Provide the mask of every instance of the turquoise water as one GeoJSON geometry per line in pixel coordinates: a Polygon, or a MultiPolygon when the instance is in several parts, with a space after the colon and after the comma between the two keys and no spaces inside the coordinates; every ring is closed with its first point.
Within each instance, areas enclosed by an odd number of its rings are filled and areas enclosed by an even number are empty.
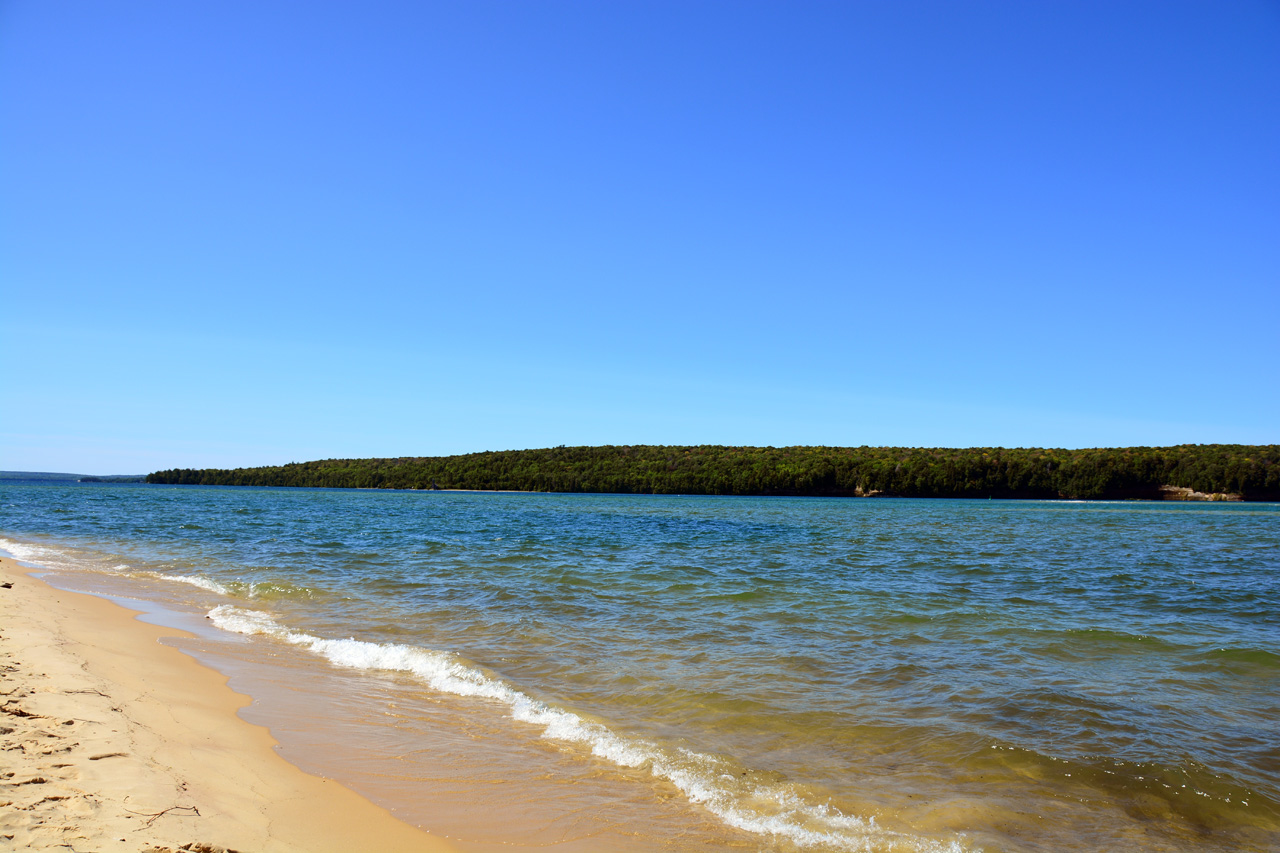
{"type": "MultiPolygon", "coordinates": [[[[0,547],[21,559],[69,572],[102,577],[202,609],[221,632],[256,649],[285,651],[351,677],[398,678],[396,704],[441,700],[503,720],[513,739],[534,734],[615,787],[638,786],[724,828],[726,846],[770,850],[1268,850],[1280,845],[1280,505],[710,498],[349,491],[9,483],[0,487],[0,547]]],[[[483,737],[506,737],[496,724],[483,737]]]]}

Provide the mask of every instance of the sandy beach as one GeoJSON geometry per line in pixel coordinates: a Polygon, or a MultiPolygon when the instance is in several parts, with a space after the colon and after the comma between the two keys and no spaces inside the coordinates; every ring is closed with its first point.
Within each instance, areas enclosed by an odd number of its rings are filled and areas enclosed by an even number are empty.
{"type": "Polygon", "coordinates": [[[275,754],[270,733],[239,718],[236,712],[250,700],[228,688],[224,677],[159,641],[182,632],[137,621],[134,613],[103,599],[54,589],[8,558],[0,558],[0,850],[159,851],[449,851],[455,847],[404,823],[338,783],[305,773],[275,754]]]}

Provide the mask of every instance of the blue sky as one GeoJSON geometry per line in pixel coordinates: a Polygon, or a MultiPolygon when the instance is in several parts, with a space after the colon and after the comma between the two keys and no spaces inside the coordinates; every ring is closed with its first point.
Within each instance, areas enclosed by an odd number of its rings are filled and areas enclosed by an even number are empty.
{"type": "Polygon", "coordinates": [[[1273,2],[466,2],[7,2],[0,3],[0,469],[109,473],[586,444],[1097,446],[1280,442],[1280,5],[1273,2]]]}

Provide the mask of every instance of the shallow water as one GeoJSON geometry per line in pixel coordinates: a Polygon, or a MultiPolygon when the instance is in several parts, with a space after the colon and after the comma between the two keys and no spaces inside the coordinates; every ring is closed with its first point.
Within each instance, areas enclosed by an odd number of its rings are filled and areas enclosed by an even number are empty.
{"type": "Polygon", "coordinates": [[[0,486],[0,547],[22,559],[70,573],[84,586],[150,598],[210,615],[208,634],[191,648],[236,673],[260,701],[250,713],[272,726],[291,758],[369,791],[409,819],[482,846],[519,838],[568,847],[608,836],[616,846],[785,850],[1269,850],[1280,842],[1280,505],[710,498],[395,492],[11,483],[0,486]]]}

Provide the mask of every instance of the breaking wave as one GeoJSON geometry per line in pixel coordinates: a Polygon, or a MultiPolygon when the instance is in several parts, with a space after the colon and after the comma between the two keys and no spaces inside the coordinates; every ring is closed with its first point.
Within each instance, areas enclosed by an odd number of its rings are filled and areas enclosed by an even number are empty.
{"type": "Polygon", "coordinates": [[[754,833],[785,838],[796,845],[862,853],[891,850],[912,851],[916,853],[958,853],[966,849],[958,840],[943,842],[881,828],[874,819],[847,815],[832,807],[808,801],[793,783],[760,780],[759,774],[745,774],[728,758],[682,749],[672,749],[642,739],[622,736],[603,724],[535,699],[451,654],[400,644],[381,644],[353,639],[332,640],[292,631],[263,612],[222,605],[207,614],[216,626],[236,633],[271,637],[309,650],[336,665],[356,669],[409,673],[435,690],[460,696],[488,699],[508,706],[513,719],[540,727],[544,738],[584,746],[594,755],[625,768],[646,768],[653,776],[675,785],[690,802],[703,806],[731,826],[754,833]]]}

